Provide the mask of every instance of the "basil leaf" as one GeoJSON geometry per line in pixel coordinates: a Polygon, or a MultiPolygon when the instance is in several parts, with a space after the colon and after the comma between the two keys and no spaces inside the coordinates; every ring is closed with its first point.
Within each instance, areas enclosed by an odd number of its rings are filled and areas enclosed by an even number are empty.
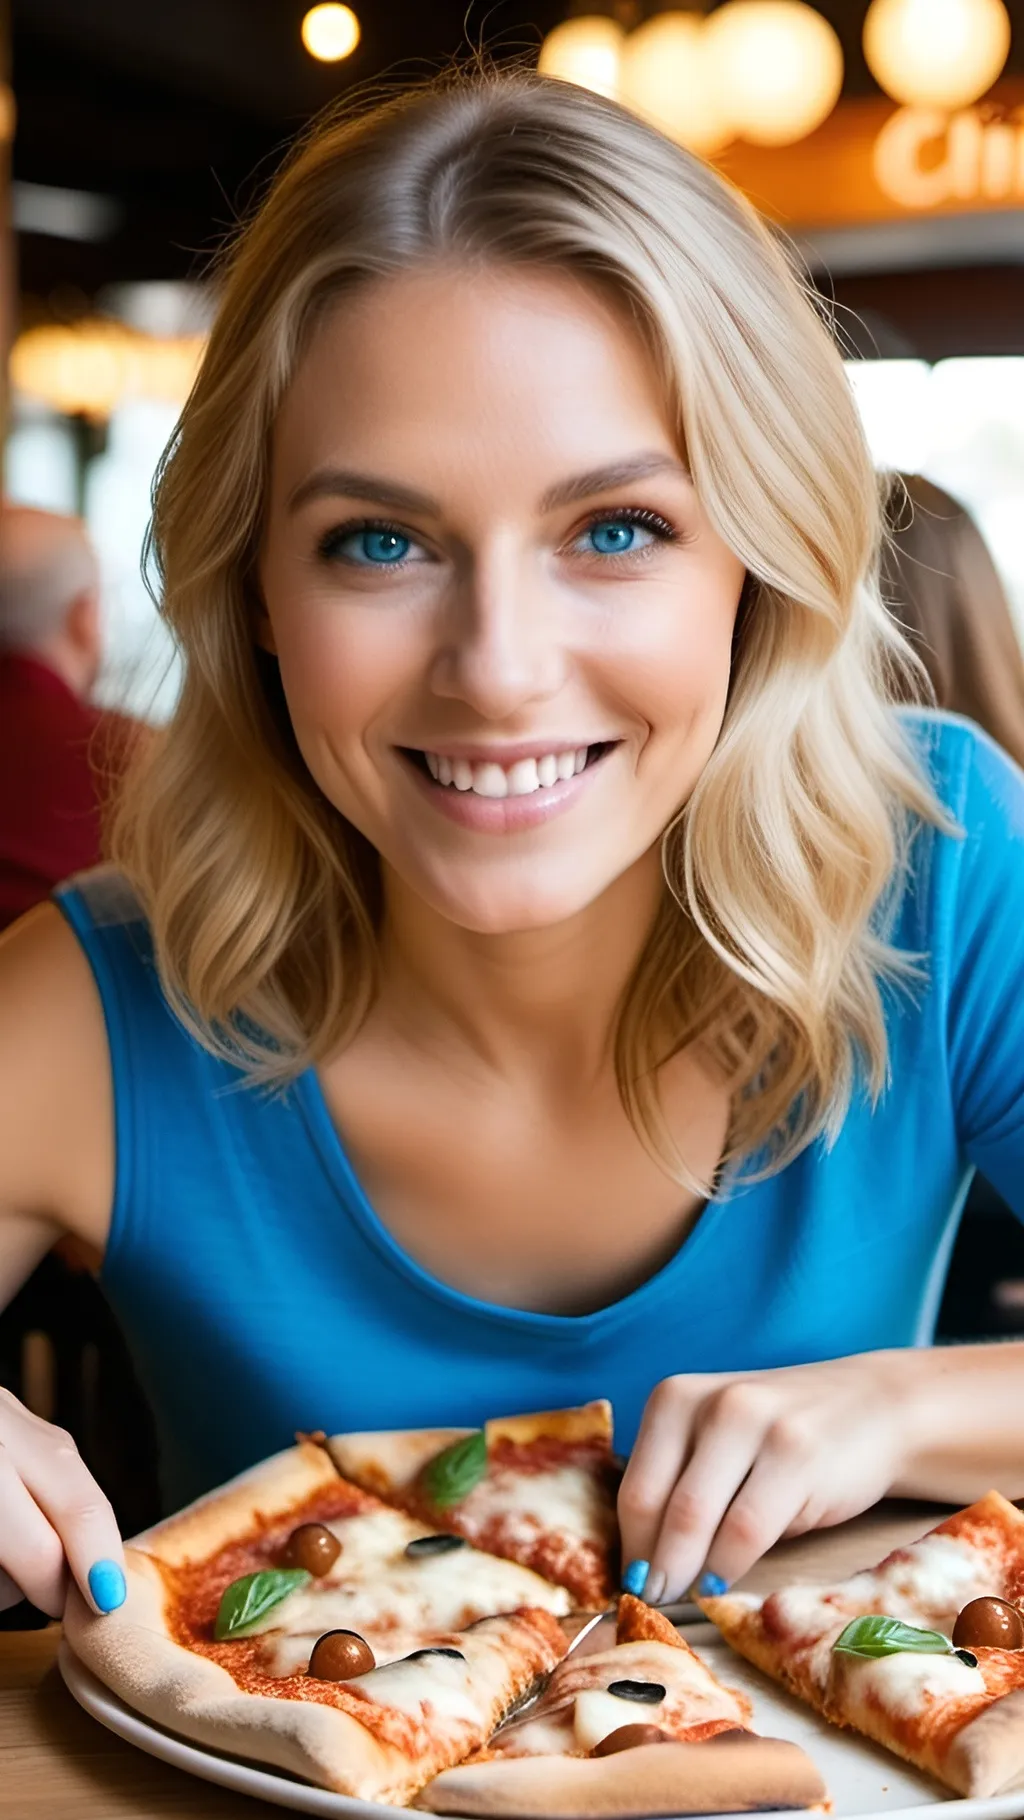
{"type": "Polygon", "coordinates": [[[306,1569],[272,1569],[246,1575],[229,1584],[222,1596],[215,1621],[214,1634],[216,1640],[227,1640],[251,1635],[265,1627],[265,1620],[291,1593],[309,1582],[311,1575],[306,1569]]]}
{"type": "Polygon", "coordinates": [[[422,1475],[422,1485],[427,1497],[435,1508],[442,1510],[460,1503],[485,1476],[487,1468],[487,1452],[485,1435],[481,1429],[450,1446],[428,1463],[422,1475]]]}
{"type": "Polygon", "coordinates": [[[898,1653],[953,1654],[953,1646],[948,1638],[935,1631],[911,1627],[894,1618],[878,1615],[869,1615],[854,1620],[846,1626],[833,1645],[835,1652],[870,1658],[879,1658],[898,1653]]]}

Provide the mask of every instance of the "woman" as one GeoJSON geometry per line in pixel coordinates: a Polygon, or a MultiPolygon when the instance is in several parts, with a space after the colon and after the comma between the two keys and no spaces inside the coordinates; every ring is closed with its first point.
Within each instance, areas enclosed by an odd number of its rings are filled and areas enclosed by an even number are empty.
{"type": "MultiPolygon", "coordinates": [[[[161,477],[154,526],[167,615],[187,659],[182,703],[120,817],[116,873],[88,877],[19,928],[3,957],[4,1259],[12,1288],[62,1229],[104,1249],[104,1278],[161,1425],[169,1503],[285,1444],[296,1425],[346,1428],[445,1423],[610,1394],[629,1461],[620,1510],[631,1585],[655,1600],[736,1578],[777,1536],[852,1515],[889,1490],[949,1499],[1024,1488],[1016,1419],[1024,1378],[1021,1348],[923,1351],[964,1184],[978,1163],[1024,1212],[1024,786],[1001,756],[963,724],[891,710],[887,683],[910,661],[878,598],[876,485],[837,352],[765,231],[711,172],[609,102],[540,78],[462,77],[311,137],[233,251],[206,360],[161,477]]],[[[94,1484],[63,1438],[8,1401],[2,1412],[3,1568],[45,1610],[60,1610],[65,1560],[100,1609],[121,1597],[119,1538],[94,1484]]]]}
{"type": "Polygon", "coordinates": [[[883,551],[883,595],[928,671],[938,705],[975,721],[1020,765],[1024,765],[1024,656],[1003,585],[982,533],[964,506],[947,492],[918,474],[895,476],[890,507],[891,532],[883,551]]]}

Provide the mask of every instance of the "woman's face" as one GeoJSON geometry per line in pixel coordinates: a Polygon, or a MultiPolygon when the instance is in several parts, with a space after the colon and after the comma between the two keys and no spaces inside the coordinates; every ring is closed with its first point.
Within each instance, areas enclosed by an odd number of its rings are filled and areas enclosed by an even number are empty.
{"type": "Polygon", "coordinates": [[[370,840],[403,883],[458,926],[491,934],[545,926],[573,916],[650,851],[699,778],[721,728],[743,567],[711,527],[679,455],[652,361],[618,309],[566,273],[439,268],[380,281],[339,304],[313,339],[279,413],[273,440],[271,498],[260,573],[266,613],[259,636],[277,655],[295,734],[309,770],[328,799],[370,840]]]}

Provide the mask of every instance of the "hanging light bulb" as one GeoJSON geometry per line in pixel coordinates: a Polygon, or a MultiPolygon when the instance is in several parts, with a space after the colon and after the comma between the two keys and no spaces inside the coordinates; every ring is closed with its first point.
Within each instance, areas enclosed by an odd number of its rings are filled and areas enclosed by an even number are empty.
{"type": "Polygon", "coordinates": [[[879,84],[892,98],[904,104],[955,110],[969,105],[988,90],[1003,70],[1009,50],[1011,26],[1003,0],[874,0],[868,10],[862,37],[867,64],[879,84]]]}
{"type": "Polygon", "coordinates": [[[704,22],[700,15],[670,10],[653,17],[626,37],[621,59],[620,96],[624,103],[672,138],[706,157],[725,146],[734,135],[718,87],[716,66],[708,54],[704,22]]]}
{"type": "Polygon", "coordinates": [[[588,15],[571,19],[552,30],[542,42],[538,66],[540,73],[565,80],[613,98],[618,94],[621,52],[624,38],[623,29],[610,17],[588,15]]]}
{"type": "Polygon", "coordinates": [[[302,42],[309,54],[319,61],[333,62],[342,60],[351,54],[359,42],[361,32],[359,20],[354,11],[347,5],[328,3],[315,5],[304,16],[301,27],[302,42]]]}
{"type": "Polygon", "coordinates": [[[826,20],[802,0],[729,0],[707,20],[708,48],[717,65],[717,79],[736,132],[749,141],[764,145],[786,145],[809,135],[831,112],[839,97],[843,80],[843,54],[837,34],[826,20]]]}

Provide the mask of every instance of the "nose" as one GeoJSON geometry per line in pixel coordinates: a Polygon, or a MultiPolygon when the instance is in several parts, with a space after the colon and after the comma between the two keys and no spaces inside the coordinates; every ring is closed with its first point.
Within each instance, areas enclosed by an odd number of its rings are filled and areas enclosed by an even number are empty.
{"type": "Polygon", "coordinates": [[[503,542],[485,555],[468,560],[462,572],[455,578],[441,617],[438,646],[432,665],[431,684],[436,695],[465,703],[484,719],[496,721],[513,718],[517,711],[556,695],[565,681],[569,659],[563,619],[553,587],[532,555],[503,542]]]}

